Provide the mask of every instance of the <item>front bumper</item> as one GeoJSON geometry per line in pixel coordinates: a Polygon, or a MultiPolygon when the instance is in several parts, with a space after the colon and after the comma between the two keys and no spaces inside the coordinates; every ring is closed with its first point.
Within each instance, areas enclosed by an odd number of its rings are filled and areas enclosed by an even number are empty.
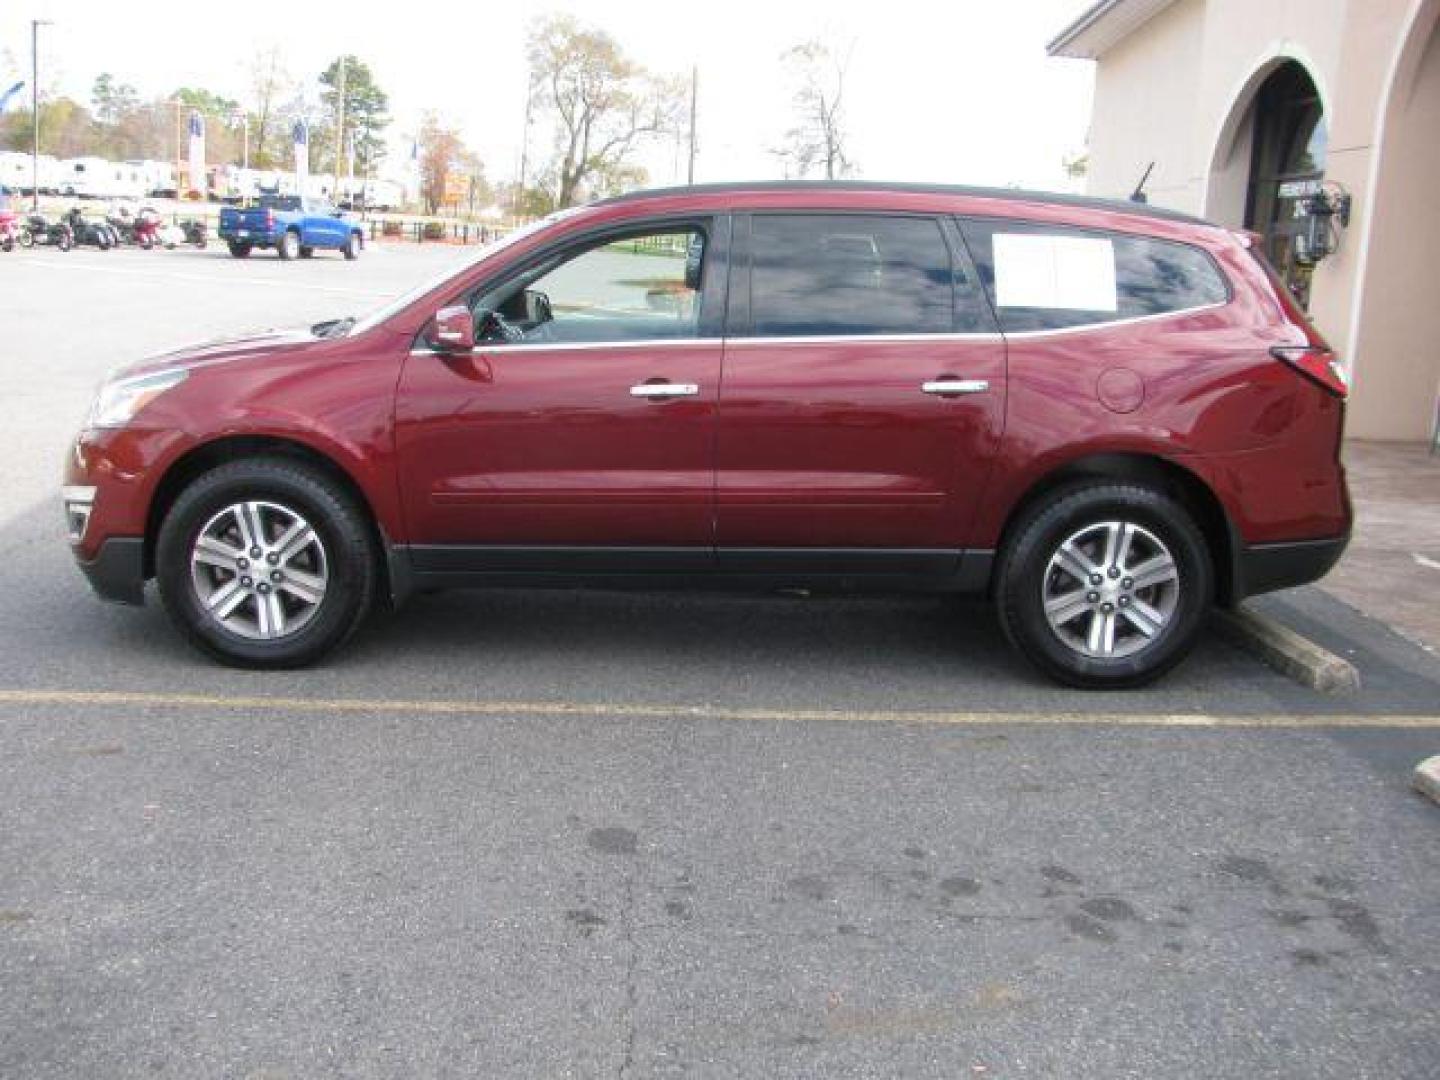
{"type": "Polygon", "coordinates": [[[135,605],[144,605],[144,540],[140,537],[111,537],[100,543],[97,555],[88,561],[77,556],[77,563],[98,595],[107,601],[135,605]]]}
{"type": "Polygon", "coordinates": [[[1236,602],[1252,595],[1310,583],[1324,576],[1339,561],[1351,537],[1347,533],[1337,537],[1309,540],[1259,544],[1243,547],[1236,556],[1233,598],[1236,602]]]}

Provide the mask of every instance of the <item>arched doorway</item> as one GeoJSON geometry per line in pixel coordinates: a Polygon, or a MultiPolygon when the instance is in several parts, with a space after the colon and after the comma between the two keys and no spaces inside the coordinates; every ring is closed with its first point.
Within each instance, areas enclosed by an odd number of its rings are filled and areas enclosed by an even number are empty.
{"type": "Polygon", "coordinates": [[[1369,227],[1364,237],[1358,312],[1351,344],[1355,391],[1346,427],[1354,435],[1371,438],[1413,440],[1429,438],[1440,410],[1440,306],[1436,302],[1434,259],[1440,248],[1440,215],[1435,208],[1435,179],[1440,169],[1440,0],[1417,3],[1392,69],[1392,80],[1384,99],[1376,147],[1374,182],[1369,194],[1369,227]]]}
{"type": "Polygon", "coordinates": [[[1265,79],[1255,95],[1252,144],[1245,207],[1244,225],[1264,238],[1265,252],[1303,304],[1308,305],[1312,269],[1295,258],[1295,239],[1306,227],[1300,212],[1301,201],[1318,192],[1323,179],[1328,143],[1328,128],[1320,95],[1313,80],[1302,65],[1292,60],[1281,63],[1265,79]]]}

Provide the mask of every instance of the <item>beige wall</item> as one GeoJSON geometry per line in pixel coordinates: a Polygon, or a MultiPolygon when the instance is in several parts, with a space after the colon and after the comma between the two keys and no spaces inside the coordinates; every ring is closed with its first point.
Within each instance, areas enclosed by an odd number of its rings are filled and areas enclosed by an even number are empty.
{"type": "Polygon", "coordinates": [[[1288,59],[1306,66],[1321,93],[1330,130],[1327,179],[1342,183],[1353,196],[1355,213],[1339,252],[1316,269],[1311,314],[1351,367],[1356,384],[1349,431],[1364,437],[1421,438],[1428,435],[1437,363],[1424,342],[1440,341],[1440,304],[1434,296],[1402,313],[1398,306],[1424,287],[1440,211],[1412,207],[1437,171],[1440,121],[1429,109],[1433,45],[1422,72],[1413,40],[1411,104],[1382,123],[1382,109],[1408,35],[1429,37],[1435,0],[1180,0],[1108,51],[1098,61],[1088,189],[1101,196],[1126,197],[1148,160],[1158,161],[1148,190],[1154,203],[1189,210],[1234,227],[1242,224],[1253,127],[1252,97],[1268,74],[1288,59]],[[1376,157],[1383,127],[1395,131],[1376,157]]]}
{"type": "Polygon", "coordinates": [[[1410,55],[1401,57],[1415,64],[1402,64],[1390,96],[1380,143],[1368,247],[1358,299],[1353,342],[1356,392],[1350,415],[1351,430],[1380,438],[1412,439],[1427,437],[1434,422],[1436,395],[1440,388],[1440,293],[1435,266],[1440,257],[1440,208],[1437,204],[1437,180],[1440,176],[1440,3],[1431,3],[1414,29],[1410,55]]]}
{"type": "Polygon", "coordinates": [[[1138,33],[1120,42],[1097,67],[1090,145],[1091,161],[1087,184],[1091,193],[1120,198],[1129,197],[1151,160],[1156,163],[1145,189],[1153,203],[1194,212],[1200,208],[1202,172],[1193,159],[1192,148],[1200,57],[1196,44],[1202,32],[1205,0],[1181,0],[1158,15],[1138,33]]]}

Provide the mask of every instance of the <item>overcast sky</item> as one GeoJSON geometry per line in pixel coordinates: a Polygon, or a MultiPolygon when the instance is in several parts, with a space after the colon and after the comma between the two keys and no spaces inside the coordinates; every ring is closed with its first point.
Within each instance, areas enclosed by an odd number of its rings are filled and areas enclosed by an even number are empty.
{"type": "MultiPolygon", "coordinates": [[[[852,48],[846,112],[851,154],[864,178],[1061,188],[1067,184],[1060,161],[1085,146],[1093,79],[1091,64],[1046,58],[1045,43],[1084,8],[1090,0],[980,0],[795,3],[749,0],[690,5],[658,0],[587,0],[531,5],[410,0],[400,4],[336,4],[251,0],[226,7],[218,4],[144,4],[89,0],[5,0],[0,15],[0,82],[29,76],[29,19],[52,19],[41,31],[42,82],[87,102],[94,75],[107,70],[148,97],[195,84],[244,100],[248,95],[250,58],[268,43],[279,42],[294,71],[313,77],[339,52],[350,51],[369,63],[391,100],[396,145],[415,129],[422,109],[434,108],[457,124],[496,181],[516,174],[523,127],[526,29],[547,11],[564,11],[610,32],[635,59],[655,70],[687,75],[693,63],[700,71],[698,181],[779,177],[782,167],[771,151],[791,124],[790,90],[778,58],[787,47],[815,35],[852,48]]],[[[653,184],[684,180],[684,148],[668,143],[645,154],[653,184]]],[[[536,136],[531,157],[549,152],[548,140],[536,136]]]]}

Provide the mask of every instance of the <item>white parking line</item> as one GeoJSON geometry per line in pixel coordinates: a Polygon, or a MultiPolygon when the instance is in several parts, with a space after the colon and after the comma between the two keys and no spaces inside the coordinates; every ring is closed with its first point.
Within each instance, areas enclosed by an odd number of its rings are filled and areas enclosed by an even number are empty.
{"type": "Polygon", "coordinates": [[[1412,556],[1417,563],[1425,567],[1436,570],[1440,570],[1440,561],[1435,560],[1423,555],[1416,553],[1412,553],[1412,556]]]}
{"type": "Polygon", "coordinates": [[[118,274],[150,280],[172,280],[199,283],[211,286],[252,285],[273,287],[295,290],[322,292],[385,299],[397,294],[390,291],[365,290],[275,279],[248,277],[218,278],[214,276],[168,272],[157,272],[147,269],[137,269],[133,266],[107,266],[89,261],[83,261],[70,256],[65,261],[46,259],[26,260],[28,266],[118,274]]]}

